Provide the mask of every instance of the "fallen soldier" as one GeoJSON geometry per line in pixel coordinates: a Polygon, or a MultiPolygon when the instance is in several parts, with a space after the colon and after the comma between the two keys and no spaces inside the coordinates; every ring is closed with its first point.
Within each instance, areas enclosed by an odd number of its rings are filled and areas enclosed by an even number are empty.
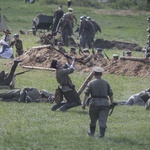
{"type": "Polygon", "coordinates": [[[121,102],[117,102],[121,105],[125,105],[132,106],[132,105],[145,106],[145,107],[147,110],[150,109],[150,88],[148,89],[147,89],[144,91],[138,92],[140,93],[135,94],[130,97],[129,98],[127,101],[121,102]]]}
{"type": "Polygon", "coordinates": [[[10,102],[23,102],[27,103],[36,102],[48,102],[53,103],[54,99],[54,94],[46,90],[41,90],[41,91],[36,88],[26,87],[28,88],[21,89],[23,90],[19,89],[11,90],[1,93],[0,94],[0,99],[1,101],[10,102]]]}

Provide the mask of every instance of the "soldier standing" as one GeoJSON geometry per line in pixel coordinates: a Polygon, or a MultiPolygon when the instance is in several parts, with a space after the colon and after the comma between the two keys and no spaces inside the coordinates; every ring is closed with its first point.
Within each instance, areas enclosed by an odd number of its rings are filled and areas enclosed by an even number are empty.
{"type": "Polygon", "coordinates": [[[64,11],[63,13],[62,5],[60,5],[58,9],[54,12],[54,23],[52,29],[52,34],[55,34],[56,30],[56,28],[61,18],[62,16],[63,18],[64,11]]]}
{"type": "Polygon", "coordinates": [[[89,137],[90,136],[93,136],[95,132],[96,127],[96,123],[98,119],[99,121],[100,136],[102,139],[105,135],[105,131],[107,127],[107,125],[106,125],[109,112],[109,108],[108,95],[111,103],[112,105],[113,101],[113,93],[111,88],[108,82],[105,80],[101,78],[102,74],[102,72],[105,70],[102,68],[97,66],[93,68],[94,76],[95,76],[95,80],[90,81],[87,86],[87,88],[85,92],[84,100],[82,105],[82,109],[85,109],[87,97],[88,99],[89,95],[91,95],[91,99],[89,103],[90,103],[89,106],[90,124],[90,128],[88,132],[89,137]]]}
{"type": "Polygon", "coordinates": [[[73,14],[73,9],[72,8],[68,8],[68,12],[65,14],[67,19],[69,19],[71,21],[72,27],[73,29],[74,27],[74,21],[77,25],[77,19],[74,13],[73,14]]]}
{"type": "Polygon", "coordinates": [[[95,33],[97,33],[99,31],[101,34],[101,29],[97,22],[93,20],[90,19],[92,18],[88,16],[87,19],[93,23],[91,24],[93,24],[95,29],[95,33]]]}
{"type": "Polygon", "coordinates": [[[67,20],[65,13],[62,18],[61,18],[57,27],[57,31],[60,30],[62,37],[63,42],[65,46],[68,46],[68,37],[72,35],[73,32],[71,22],[68,18],[67,20]]]}
{"type": "Polygon", "coordinates": [[[83,49],[84,48],[86,47],[86,43],[89,49],[92,47],[92,42],[94,41],[95,31],[94,25],[84,17],[79,18],[81,19],[81,23],[79,29],[79,35],[81,39],[80,41],[82,45],[83,49]]]}
{"type": "Polygon", "coordinates": [[[22,42],[19,38],[19,35],[18,34],[14,34],[14,41],[12,41],[10,45],[13,49],[14,45],[16,49],[16,56],[18,56],[22,55],[24,51],[23,50],[23,46],[22,42]]]}

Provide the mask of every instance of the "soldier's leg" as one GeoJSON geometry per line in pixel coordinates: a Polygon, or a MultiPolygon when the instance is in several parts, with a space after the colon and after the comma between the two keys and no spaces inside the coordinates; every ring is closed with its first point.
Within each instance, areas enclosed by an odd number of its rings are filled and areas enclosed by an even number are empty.
{"type": "Polygon", "coordinates": [[[62,106],[66,104],[67,103],[62,102],[62,103],[55,104],[51,109],[53,111],[55,111],[62,106]]]}
{"type": "Polygon", "coordinates": [[[67,103],[60,107],[60,111],[65,111],[71,108],[81,105],[81,101],[79,96],[75,90],[71,90],[73,91],[65,92],[63,94],[64,96],[67,101],[67,103]]]}
{"type": "Polygon", "coordinates": [[[98,116],[99,108],[96,106],[91,106],[90,104],[89,109],[90,123],[90,127],[87,133],[88,133],[89,136],[93,136],[95,133],[96,125],[97,119],[98,121],[98,116]]]}
{"type": "Polygon", "coordinates": [[[10,90],[12,91],[8,91],[6,92],[0,93],[0,98],[2,98],[4,100],[9,100],[10,102],[10,98],[13,102],[15,98],[15,102],[17,98],[18,100],[20,95],[20,90],[10,90]]]}
{"type": "Polygon", "coordinates": [[[98,106],[100,107],[99,116],[99,125],[100,133],[100,137],[104,137],[105,136],[105,132],[107,127],[106,122],[107,124],[107,120],[109,113],[109,106],[98,106]]]}

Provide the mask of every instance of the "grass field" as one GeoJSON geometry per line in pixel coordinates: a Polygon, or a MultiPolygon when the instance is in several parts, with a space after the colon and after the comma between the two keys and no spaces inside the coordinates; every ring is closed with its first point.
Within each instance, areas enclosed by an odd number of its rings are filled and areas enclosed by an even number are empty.
{"type": "MultiPolygon", "coordinates": [[[[56,112],[52,112],[50,108],[54,104],[44,103],[32,103],[28,104],[24,103],[6,102],[0,102],[0,150],[77,150],[142,150],[149,150],[150,145],[149,141],[150,137],[149,128],[150,113],[144,107],[134,106],[133,107],[121,106],[116,107],[113,114],[108,119],[106,135],[104,139],[98,139],[99,130],[97,125],[95,137],[93,138],[88,137],[86,133],[89,126],[88,106],[85,111],[78,107],[74,108],[65,113],[56,112]]],[[[90,8],[76,7],[74,10],[79,20],[81,15],[85,15],[90,16],[100,24],[102,29],[102,33],[95,36],[98,38],[103,38],[107,40],[116,40],[136,43],[144,47],[147,41],[147,22],[148,12],[131,12],[125,15],[120,12],[112,10],[98,10],[90,8]]],[[[59,6],[53,5],[42,5],[37,2],[34,4],[24,4],[22,0],[4,0],[6,1],[0,0],[0,6],[4,6],[1,12],[5,19],[7,24],[12,32],[12,35],[21,29],[27,32],[31,27],[31,22],[38,12],[43,12],[52,15],[52,12],[59,6]],[[11,7],[8,9],[4,8],[11,7]]],[[[120,76],[104,74],[103,77],[111,84],[114,94],[115,101],[127,100],[131,95],[137,93],[146,88],[150,87],[150,83],[149,78],[136,77],[120,76]]],[[[32,87],[36,87],[39,89],[46,89],[52,92],[57,88],[57,84],[54,72],[35,70],[16,77],[16,88],[32,87]]],[[[19,35],[23,42],[25,51],[33,46],[37,45],[38,35],[36,36],[25,34],[27,35],[19,35]]],[[[75,72],[71,77],[78,90],[79,88],[88,75],[87,73],[75,72]]],[[[12,62],[9,60],[0,59],[0,70],[4,69],[7,73],[10,69],[9,65],[4,65],[12,62]]],[[[111,50],[105,50],[110,57],[114,53],[119,52],[120,51],[116,49],[111,50]]],[[[25,69],[18,67],[16,72],[22,71],[25,69]]],[[[142,53],[134,52],[135,56],[140,56],[142,53]]],[[[64,10],[67,11],[67,9],[64,5],[64,10]]],[[[83,93],[80,98],[83,100],[83,93]]]]}

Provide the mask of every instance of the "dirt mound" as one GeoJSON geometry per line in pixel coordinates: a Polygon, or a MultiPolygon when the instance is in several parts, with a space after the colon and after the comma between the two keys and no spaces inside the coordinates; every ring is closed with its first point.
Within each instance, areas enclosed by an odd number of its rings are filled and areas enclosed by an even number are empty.
{"type": "MultiPolygon", "coordinates": [[[[124,60],[117,60],[117,61],[105,59],[99,59],[95,60],[93,56],[93,55],[88,56],[86,55],[82,56],[78,55],[74,56],[78,59],[82,60],[77,62],[76,63],[76,70],[81,72],[90,72],[93,66],[97,65],[98,67],[99,65],[102,66],[104,68],[106,73],[120,75],[134,76],[145,77],[150,77],[150,69],[149,64],[150,66],[150,62],[149,59],[147,63],[145,63],[140,61],[124,60]]],[[[51,49],[45,48],[41,49],[31,49],[29,50],[18,59],[23,59],[23,62],[20,64],[23,66],[32,66],[48,68],[50,67],[50,61],[51,63],[52,59],[56,59],[60,60],[65,63],[66,62],[66,58],[63,55],[56,51],[51,49]]]]}
{"type": "Polygon", "coordinates": [[[110,49],[115,47],[121,50],[125,49],[126,50],[141,51],[142,49],[142,47],[135,43],[133,43],[123,42],[117,41],[113,40],[115,41],[111,41],[100,39],[96,39],[94,43],[93,42],[93,46],[98,48],[99,47],[105,49],[110,49]]]}

